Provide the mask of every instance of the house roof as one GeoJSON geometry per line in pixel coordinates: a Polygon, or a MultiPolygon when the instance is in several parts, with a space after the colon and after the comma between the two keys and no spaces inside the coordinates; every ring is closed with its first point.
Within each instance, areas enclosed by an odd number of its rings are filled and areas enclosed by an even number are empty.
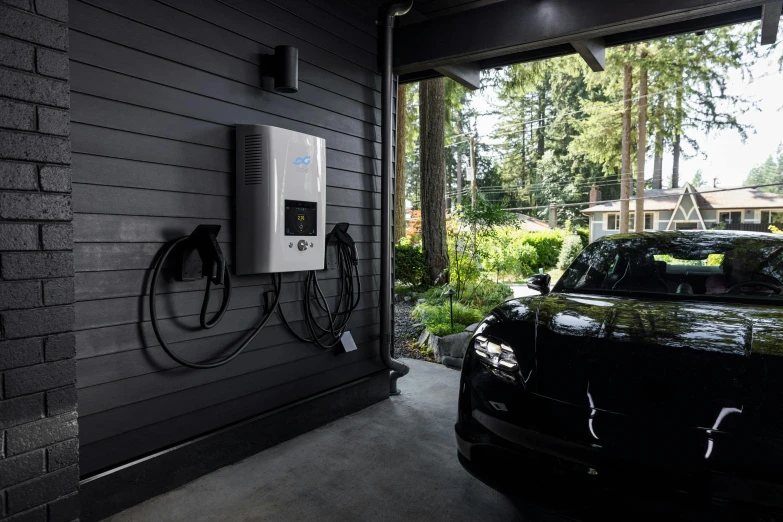
{"type": "Polygon", "coordinates": [[[523,228],[529,231],[542,231],[551,229],[548,222],[525,214],[519,213],[517,217],[520,224],[523,228]]]}
{"type": "MultiPolygon", "coordinates": [[[[740,187],[735,190],[717,189],[706,189],[702,192],[691,186],[695,194],[699,210],[712,209],[783,209],[783,196],[747,187],[740,187]]],[[[674,210],[680,195],[684,193],[685,187],[676,189],[658,189],[645,191],[644,210],[651,211],[674,210]]],[[[588,214],[599,212],[620,212],[620,201],[612,201],[589,207],[581,212],[588,214]]],[[[636,198],[631,198],[631,210],[633,210],[636,198]]]]}

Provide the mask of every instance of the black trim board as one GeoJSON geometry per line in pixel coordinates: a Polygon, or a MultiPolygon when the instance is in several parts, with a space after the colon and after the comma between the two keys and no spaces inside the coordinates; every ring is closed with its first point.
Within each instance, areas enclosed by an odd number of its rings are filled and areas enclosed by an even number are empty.
{"type": "MultiPolygon", "coordinates": [[[[701,31],[758,20],[761,16],[761,7],[750,7],[744,9],[711,15],[693,19],[615,33],[604,37],[606,47],[613,47],[693,32],[701,31]]],[[[510,53],[480,60],[476,62],[481,70],[498,68],[520,63],[524,63],[547,59],[573,54],[575,50],[570,43],[564,43],[523,51],[510,53]]],[[[410,83],[443,76],[432,68],[400,75],[400,83],[410,83]]]]}
{"type": "Polygon", "coordinates": [[[388,371],[384,370],[284,407],[251,418],[85,479],[80,482],[82,508],[80,521],[87,522],[98,521],[146,500],[181,486],[199,477],[358,411],[388,398],[389,380],[388,371]]]}

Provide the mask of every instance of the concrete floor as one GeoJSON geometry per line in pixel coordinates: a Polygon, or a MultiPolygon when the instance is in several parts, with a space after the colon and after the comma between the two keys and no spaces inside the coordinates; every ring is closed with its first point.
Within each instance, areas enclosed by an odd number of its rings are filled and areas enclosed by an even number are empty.
{"type": "MultiPolygon", "coordinates": [[[[410,374],[398,382],[403,394],[207,475],[182,487],[129,509],[108,519],[114,522],[143,521],[245,521],[286,520],[308,521],[338,520],[342,521],[393,520],[503,521],[522,520],[522,516],[508,500],[470,476],[458,463],[453,429],[460,373],[440,365],[414,360],[404,360],[411,368],[410,374]]],[[[524,520],[541,519],[527,515],[524,520]]]]}

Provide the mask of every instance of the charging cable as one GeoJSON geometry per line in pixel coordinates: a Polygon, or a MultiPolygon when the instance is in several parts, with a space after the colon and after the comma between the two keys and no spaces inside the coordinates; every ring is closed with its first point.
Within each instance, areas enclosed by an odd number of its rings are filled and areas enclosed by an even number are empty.
{"type": "MultiPolygon", "coordinates": [[[[278,305],[282,283],[282,278],[280,274],[273,274],[273,282],[275,293],[273,304],[267,309],[265,317],[246,337],[237,348],[229,354],[211,361],[197,362],[189,361],[175,354],[163,338],[159,325],[156,306],[157,286],[161,271],[171,253],[179,246],[193,236],[185,236],[169,243],[156,263],[151,283],[149,304],[151,320],[154,333],[163,350],[174,360],[184,366],[196,369],[205,369],[214,368],[226,364],[238,356],[253,340],[268,322],[278,305]]],[[[216,264],[217,269],[222,270],[224,274],[218,274],[216,279],[224,281],[223,299],[219,310],[209,321],[206,316],[212,287],[213,278],[208,276],[205,293],[200,314],[200,324],[203,329],[210,329],[217,325],[223,317],[228,308],[231,295],[231,281],[228,264],[216,264]]]]}
{"type": "MultiPolygon", "coordinates": [[[[278,307],[278,315],[289,332],[301,342],[313,343],[325,349],[330,349],[339,345],[353,312],[358,305],[361,293],[361,286],[358,269],[358,256],[354,241],[347,233],[348,223],[340,223],[325,237],[327,251],[331,243],[336,245],[338,257],[338,280],[339,290],[336,307],[332,310],[321,288],[316,271],[309,271],[305,279],[303,297],[304,321],[310,336],[298,334],[285,317],[282,307],[278,307]]],[[[275,281],[275,291],[278,297],[281,291],[282,277],[275,281]]]]}

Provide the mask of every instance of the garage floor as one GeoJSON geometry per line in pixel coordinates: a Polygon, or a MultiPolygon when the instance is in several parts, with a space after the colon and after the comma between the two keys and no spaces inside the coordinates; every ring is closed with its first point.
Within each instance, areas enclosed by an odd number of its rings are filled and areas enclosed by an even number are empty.
{"type": "MultiPolygon", "coordinates": [[[[406,359],[412,372],[398,382],[403,394],[251,457],[116,515],[109,520],[116,522],[135,521],[184,521],[341,520],[394,520],[503,521],[524,519],[508,500],[468,475],[458,463],[453,428],[455,420],[459,372],[435,364],[406,359]]],[[[542,514],[524,520],[548,518],[542,514]]]]}

